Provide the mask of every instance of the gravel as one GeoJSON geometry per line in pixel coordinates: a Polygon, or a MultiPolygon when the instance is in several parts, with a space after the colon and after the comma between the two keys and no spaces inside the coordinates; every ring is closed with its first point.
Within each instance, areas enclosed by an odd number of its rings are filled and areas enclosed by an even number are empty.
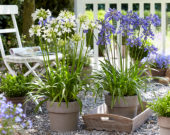
{"type": "MultiPolygon", "coordinates": [[[[77,131],[61,133],[59,132],[52,132],[50,129],[50,125],[48,115],[46,108],[46,103],[44,103],[42,107],[43,111],[43,113],[36,113],[33,111],[35,107],[35,104],[31,102],[28,102],[27,105],[27,112],[28,119],[31,119],[33,123],[33,128],[31,129],[27,129],[25,134],[34,135],[159,135],[159,128],[157,124],[157,118],[155,114],[154,114],[150,117],[149,118],[146,123],[145,123],[139,128],[137,130],[130,134],[124,133],[115,132],[99,131],[93,130],[91,131],[85,130],[85,126],[83,122],[82,117],[80,116],[78,125],[78,129],[77,131]]],[[[143,98],[143,100],[147,101],[151,101],[157,97],[161,97],[167,93],[170,88],[170,86],[164,86],[159,84],[155,84],[153,83],[149,85],[149,87],[146,92],[142,94],[143,98]]],[[[92,93],[88,92],[86,96],[80,94],[80,96],[83,102],[83,106],[82,115],[88,113],[88,111],[104,103],[104,98],[100,99],[97,99],[96,103],[94,102],[94,98],[92,95],[92,93]]]]}

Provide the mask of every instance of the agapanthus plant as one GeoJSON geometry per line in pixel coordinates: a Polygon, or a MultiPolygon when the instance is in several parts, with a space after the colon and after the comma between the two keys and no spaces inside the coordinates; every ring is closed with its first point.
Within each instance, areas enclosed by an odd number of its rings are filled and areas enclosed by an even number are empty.
{"type": "MultiPolygon", "coordinates": [[[[83,90],[83,86],[84,82],[80,78],[80,74],[84,66],[85,62],[84,62],[88,54],[89,50],[89,41],[85,46],[85,33],[88,31],[93,31],[93,29],[97,27],[96,23],[89,21],[87,16],[83,15],[78,16],[78,18],[75,17],[72,12],[66,11],[61,11],[58,17],[54,18],[55,17],[51,17],[42,26],[42,23],[36,24],[30,29],[30,34],[31,36],[35,35],[39,40],[41,48],[43,52],[44,60],[44,64],[46,68],[46,73],[42,81],[38,81],[32,85],[33,87],[38,89],[38,91],[31,94],[37,97],[46,96],[46,99],[40,103],[40,104],[48,100],[54,102],[66,102],[68,105],[68,102],[77,101],[81,104],[81,100],[77,96],[79,92],[83,90]],[[57,63],[52,67],[49,59],[50,55],[49,51],[54,51],[56,58],[55,62],[57,63]],[[58,59],[58,53],[62,53],[62,59],[58,59]],[[71,59],[70,61],[69,54],[71,52],[71,59]]],[[[43,18],[42,22],[48,19],[39,16],[37,17],[43,18]]],[[[43,13],[38,13],[42,10],[38,10],[36,14],[39,15],[43,13]]]]}
{"type": "MultiPolygon", "coordinates": [[[[132,57],[135,59],[139,60],[143,59],[139,56],[142,55],[143,55],[143,53],[147,52],[147,55],[151,53],[155,53],[157,50],[157,48],[153,45],[147,44],[148,42],[148,40],[152,40],[154,38],[154,34],[151,28],[151,25],[153,25],[153,27],[156,27],[160,25],[160,20],[158,16],[156,15],[151,15],[144,18],[139,17],[137,13],[130,11],[125,15],[121,14],[121,12],[117,11],[114,9],[108,9],[110,10],[106,13],[105,18],[103,21],[98,21],[101,23],[102,27],[99,34],[99,39],[97,43],[99,45],[111,45],[112,35],[120,35],[120,33],[123,37],[127,37],[125,43],[129,48],[135,48],[131,50],[134,56],[135,53],[137,55],[132,57]],[[121,24],[117,26],[117,28],[111,23],[115,21],[116,21],[121,24]]],[[[120,45],[121,44],[117,45],[120,46],[120,45]]]]}
{"type": "Polygon", "coordinates": [[[156,53],[156,54],[149,55],[149,56],[144,58],[142,61],[143,62],[148,62],[148,64],[149,64],[151,68],[160,69],[167,69],[170,65],[170,55],[165,56],[167,55],[165,55],[156,53]]]}
{"type": "Polygon", "coordinates": [[[13,134],[17,133],[16,126],[20,126],[22,129],[27,128],[31,128],[32,126],[32,122],[30,120],[26,120],[26,116],[23,112],[22,106],[21,104],[15,105],[12,104],[12,102],[7,102],[5,97],[1,94],[0,95],[0,134],[3,135],[15,135],[13,134]]]}
{"type": "MultiPolygon", "coordinates": [[[[99,22],[102,26],[99,32],[99,38],[96,45],[101,45],[105,46],[106,50],[106,57],[104,58],[104,62],[101,62],[101,69],[93,75],[95,86],[97,86],[97,90],[93,89],[96,94],[101,96],[103,93],[103,91],[107,91],[112,97],[112,107],[114,104],[118,96],[119,99],[125,96],[133,96],[137,95],[140,102],[141,98],[140,94],[142,90],[146,88],[146,82],[148,78],[142,74],[146,71],[145,64],[140,64],[138,57],[135,62],[129,61],[128,54],[129,48],[136,46],[139,47],[143,47],[144,52],[148,50],[148,53],[154,53],[157,49],[152,45],[146,45],[147,41],[153,39],[154,35],[151,29],[151,25],[156,26],[160,25],[160,20],[156,15],[152,15],[148,17],[144,18],[139,17],[138,14],[131,11],[124,15],[114,9],[110,9],[105,15],[105,19],[99,22]],[[115,49],[114,45],[112,41],[114,36],[120,37],[122,36],[127,37],[126,42],[126,46],[125,59],[126,60],[122,59],[121,50],[121,46],[118,41],[117,46],[120,60],[116,61],[115,58],[115,49]],[[114,24],[115,20],[119,25],[116,27],[114,24]],[[116,64],[119,63],[119,65],[116,64]]],[[[133,53],[140,54],[140,51],[134,50],[133,53]]],[[[122,38],[117,38],[120,39],[122,38]]]]}

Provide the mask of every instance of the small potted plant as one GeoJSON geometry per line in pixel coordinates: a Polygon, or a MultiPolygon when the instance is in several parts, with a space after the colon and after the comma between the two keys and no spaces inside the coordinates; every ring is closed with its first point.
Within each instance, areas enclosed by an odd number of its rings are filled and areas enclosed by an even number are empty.
{"type": "Polygon", "coordinates": [[[157,54],[150,55],[142,60],[143,61],[147,61],[149,65],[151,68],[151,72],[152,76],[156,77],[155,76],[165,77],[166,72],[168,67],[169,67],[170,63],[170,56],[167,56],[156,53],[157,54]]]}
{"type": "Polygon", "coordinates": [[[51,130],[56,131],[67,131],[76,130],[79,116],[79,112],[81,111],[82,106],[82,102],[78,95],[85,88],[83,87],[86,83],[81,78],[81,73],[84,67],[89,48],[88,49],[89,45],[84,45],[86,31],[91,30],[97,26],[94,22],[89,21],[87,16],[81,15],[76,18],[71,12],[67,11],[61,11],[57,18],[52,18],[48,16],[48,12],[42,9],[36,11],[33,16],[42,22],[33,26],[30,30],[31,35],[36,35],[40,42],[40,45],[43,53],[46,72],[42,80],[36,80],[32,85],[33,88],[37,89],[37,91],[32,91],[31,94],[34,98],[43,98],[37,107],[38,108],[43,103],[47,101],[47,108],[50,121],[50,126],[51,130]],[[49,54],[50,47],[49,49],[51,43],[55,49],[52,50],[56,56],[56,64],[52,68],[50,61],[48,60],[50,53],[49,54]],[[62,54],[62,60],[58,59],[58,54],[60,51],[62,54]],[[77,21],[78,21],[80,26],[78,28],[77,21]],[[80,28],[84,29],[81,32],[80,28]],[[44,24],[42,23],[47,22],[44,24]]]}
{"type": "MultiPolygon", "coordinates": [[[[118,62],[119,64],[119,66],[116,65],[117,61],[114,60],[114,56],[112,50],[109,53],[109,49],[107,49],[106,53],[107,55],[104,61],[105,62],[101,62],[101,70],[100,70],[94,74],[93,78],[96,87],[94,90],[95,96],[102,96],[103,92],[107,90],[107,94],[105,96],[105,102],[108,107],[109,113],[113,113],[127,117],[133,118],[137,113],[137,108],[141,100],[140,92],[146,88],[147,77],[142,75],[145,71],[145,63],[139,67],[140,62],[137,58],[136,62],[129,62],[128,53],[128,49],[126,49],[125,56],[125,60],[122,59],[121,49],[121,45],[117,45],[120,58],[118,62]]],[[[96,45],[102,45],[107,47],[107,48],[112,48],[112,42],[111,44],[112,35],[120,36],[119,34],[126,36],[127,38],[126,48],[130,47],[134,45],[133,43],[137,43],[142,44],[142,41],[146,42],[151,36],[153,39],[152,31],[150,31],[150,27],[152,24],[155,26],[160,25],[160,21],[158,17],[154,15],[155,16],[151,16],[144,18],[140,18],[137,13],[134,13],[130,10],[126,15],[122,15],[121,12],[117,11],[113,9],[108,9],[110,10],[106,13],[104,21],[99,21],[102,26],[99,32],[99,38],[96,45]],[[111,20],[114,20],[120,22],[120,25],[117,29],[112,23],[111,25],[111,20]],[[140,33],[139,29],[142,29],[143,33],[140,33]],[[152,20],[155,20],[154,25],[152,20]],[[147,33],[149,29],[149,34],[147,33]]]]}
{"type": "Polygon", "coordinates": [[[31,128],[32,126],[32,122],[29,120],[27,119],[26,121],[26,116],[23,112],[22,105],[20,104],[15,105],[10,101],[8,102],[2,93],[1,95],[0,93],[0,134],[3,135],[9,135],[20,134],[24,134],[24,128],[31,128]],[[16,128],[16,126],[18,126],[21,128],[16,128]]]}
{"type": "Polygon", "coordinates": [[[163,98],[159,98],[158,96],[158,99],[153,101],[152,103],[148,103],[150,104],[148,105],[150,109],[152,109],[158,116],[158,124],[160,128],[160,135],[169,135],[170,131],[170,108],[169,110],[170,106],[170,90],[167,95],[166,94],[163,98]]]}
{"type": "Polygon", "coordinates": [[[1,80],[1,84],[0,88],[2,92],[3,92],[7,99],[7,101],[12,101],[13,104],[17,104],[19,103],[24,104],[26,97],[27,93],[30,91],[29,84],[32,80],[32,76],[30,76],[26,77],[21,74],[17,76],[13,76],[9,74],[8,74],[3,78],[1,80]]]}

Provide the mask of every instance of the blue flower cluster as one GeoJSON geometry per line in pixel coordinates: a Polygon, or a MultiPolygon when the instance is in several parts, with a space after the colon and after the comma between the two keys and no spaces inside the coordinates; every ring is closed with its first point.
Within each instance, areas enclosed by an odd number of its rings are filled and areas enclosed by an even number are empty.
{"type": "Polygon", "coordinates": [[[121,14],[121,12],[115,10],[110,8],[108,12],[105,15],[105,19],[103,20],[99,20],[99,25],[100,23],[102,27],[99,33],[99,38],[97,44],[98,45],[107,45],[111,44],[111,35],[120,34],[127,37],[126,41],[126,45],[131,46],[129,47],[138,46],[145,46],[145,51],[147,51],[155,53],[157,50],[157,48],[152,45],[153,46],[148,46],[144,44],[146,43],[145,41],[149,39],[153,39],[154,38],[154,34],[152,30],[151,29],[151,25],[153,25],[155,27],[159,26],[161,24],[160,21],[159,17],[156,15],[151,15],[144,18],[139,17],[137,13],[135,12],[130,11],[125,15],[121,14]],[[120,22],[120,24],[118,28],[117,29],[115,28],[117,27],[110,23],[115,21],[118,22],[120,22]]]}
{"type": "Polygon", "coordinates": [[[147,61],[151,66],[151,67],[159,69],[165,69],[169,67],[170,65],[170,55],[167,56],[160,54],[157,53],[153,55],[150,55],[142,60],[142,62],[146,62],[147,61]]]}
{"type": "Polygon", "coordinates": [[[23,128],[31,128],[32,126],[32,122],[30,120],[26,121],[25,120],[26,116],[23,112],[22,106],[21,104],[15,105],[12,104],[12,102],[7,102],[5,97],[1,94],[0,95],[0,134],[2,134],[13,135],[14,133],[13,127],[14,125],[18,125],[22,127],[23,128]]]}

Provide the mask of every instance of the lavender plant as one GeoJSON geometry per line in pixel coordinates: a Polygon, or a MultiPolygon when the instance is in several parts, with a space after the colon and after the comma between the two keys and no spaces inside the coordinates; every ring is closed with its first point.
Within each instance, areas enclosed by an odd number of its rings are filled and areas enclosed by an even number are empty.
{"type": "Polygon", "coordinates": [[[12,102],[7,102],[5,97],[1,94],[0,95],[0,134],[3,135],[15,135],[13,134],[17,133],[16,128],[16,126],[18,126],[22,128],[22,129],[27,128],[31,128],[32,126],[32,122],[30,120],[26,120],[26,116],[23,112],[22,106],[21,104],[15,105],[12,104],[12,102]]]}

